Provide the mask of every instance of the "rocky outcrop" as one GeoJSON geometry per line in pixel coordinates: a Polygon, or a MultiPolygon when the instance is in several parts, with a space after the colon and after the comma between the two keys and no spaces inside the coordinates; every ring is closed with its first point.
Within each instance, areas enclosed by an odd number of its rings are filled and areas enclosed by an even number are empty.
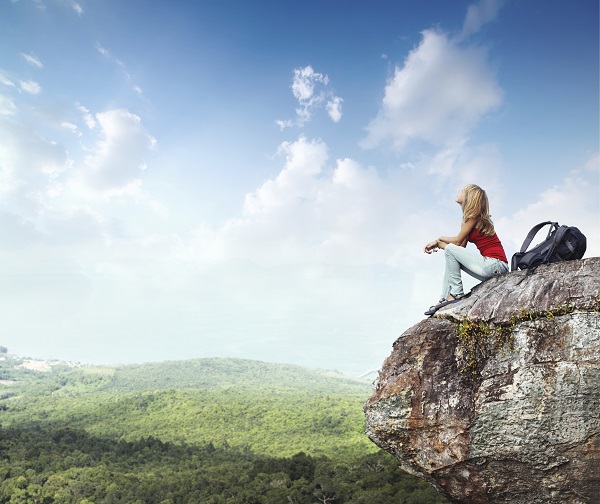
{"type": "Polygon", "coordinates": [[[600,257],[541,266],[533,270],[519,271],[493,278],[476,286],[467,298],[445,308],[409,329],[395,341],[391,355],[386,359],[375,383],[375,391],[365,405],[367,434],[374,443],[397,457],[403,469],[428,481],[451,502],[475,504],[482,503],[583,503],[600,502],[600,257]]]}

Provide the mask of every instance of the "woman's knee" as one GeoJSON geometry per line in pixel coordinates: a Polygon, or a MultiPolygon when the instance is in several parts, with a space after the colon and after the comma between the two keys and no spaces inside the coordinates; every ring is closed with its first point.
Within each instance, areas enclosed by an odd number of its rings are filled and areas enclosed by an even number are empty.
{"type": "Polygon", "coordinates": [[[444,253],[446,258],[452,257],[450,258],[456,258],[454,251],[456,247],[456,246],[452,244],[448,244],[444,249],[444,253]]]}

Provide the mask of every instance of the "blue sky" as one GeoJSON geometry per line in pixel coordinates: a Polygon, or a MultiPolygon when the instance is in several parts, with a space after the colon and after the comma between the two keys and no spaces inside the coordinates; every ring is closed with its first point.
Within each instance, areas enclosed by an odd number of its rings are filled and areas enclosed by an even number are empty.
{"type": "Polygon", "coordinates": [[[594,0],[372,1],[233,1],[155,2],[104,0],[1,0],[0,11],[0,343],[17,355],[95,363],[138,362],[207,357],[239,357],[333,369],[356,375],[379,367],[397,336],[423,318],[422,312],[438,298],[444,258],[422,254],[424,244],[440,235],[456,233],[461,212],[453,197],[465,183],[478,183],[489,193],[493,221],[510,257],[533,225],[546,220],[577,226],[588,236],[588,257],[600,255],[598,2],[594,0]]]}

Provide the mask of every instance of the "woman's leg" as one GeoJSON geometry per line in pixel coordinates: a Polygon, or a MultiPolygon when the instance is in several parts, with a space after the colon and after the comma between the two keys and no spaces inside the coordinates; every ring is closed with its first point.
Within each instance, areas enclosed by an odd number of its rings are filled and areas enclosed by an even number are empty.
{"type": "Polygon", "coordinates": [[[501,261],[497,259],[482,256],[478,250],[471,250],[451,244],[444,248],[446,264],[442,290],[442,296],[444,300],[449,296],[455,297],[464,295],[461,274],[461,270],[463,270],[475,278],[481,281],[491,277],[508,271],[507,265],[501,261]]]}

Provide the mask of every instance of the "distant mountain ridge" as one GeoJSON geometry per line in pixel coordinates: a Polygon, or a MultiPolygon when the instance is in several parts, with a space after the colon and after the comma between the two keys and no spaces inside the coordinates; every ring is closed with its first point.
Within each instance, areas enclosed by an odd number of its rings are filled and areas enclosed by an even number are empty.
{"type": "Polygon", "coordinates": [[[368,380],[348,376],[336,371],[302,367],[297,365],[273,363],[246,359],[226,358],[205,358],[120,365],[86,365],[70,362],[23,358],[4,354],[0,359],[0,380],[9,380],[18,382],[48,381],[59,376],[70,377],[70,381],[81,382],[90,385],[95,382],[95,389],[110,392],[179,389],[201,389],[210,390],[233,387],[240,388],[251,388],[255,390],[272,389],[292,389],[316,392],[370,394],[371,386],[368,380]]]}
{"type": "Polygon", "coordinates": [[[116,367],[113,385],[115,389],[135,385],[140,388],[150,388],[155,387],[159,389],[174,388],[178,389],[191,388],[213,389],[224,387],[263,389],[283,388],[290,389],[310,390],[316,392],[349,392],[362,393],[371,389],[368,381],[347,376],[335,371],[307,368],[294,365],[270,363],[259,361],[229,358],[210,358],[179,361],[168,361],[116,367]]]}
{"type": "Polygon", "coordinates": [[[292,455],[301,451],[310,454],[370,453],[375,449],[364,434],[362,405],[373,391],[370,382],[331,371],[242,359],[215,358],[115,366],[89,366],[58,361],[45,361],[2,355],[0,359],[0,406],[2,426],[35,429],[62,426],[85,430],[88,434],[132,441],[151,436],[167,442],[245,447],[262,454],[292,455]]]}

